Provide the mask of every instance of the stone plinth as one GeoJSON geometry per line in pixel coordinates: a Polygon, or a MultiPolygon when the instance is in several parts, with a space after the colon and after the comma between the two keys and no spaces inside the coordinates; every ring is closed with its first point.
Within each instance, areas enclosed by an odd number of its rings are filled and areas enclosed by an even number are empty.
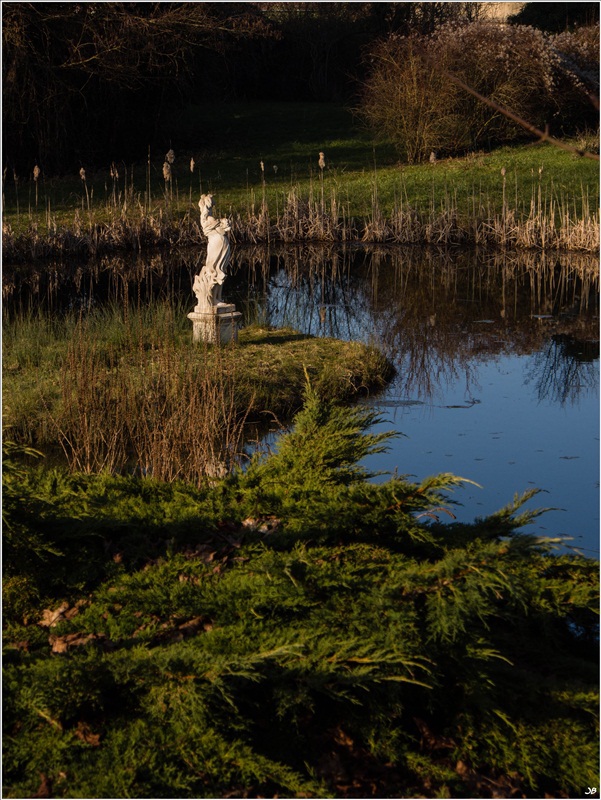
{"type": "Polygon", "coordinates": [[[212,310],[207,312],[193,311],[187,315],[193,324],[193,341],[198,342],[203,342],[217,344],[226,344],[232,341],[238,342],[238,327],[242,314],[236,311],[234,304],[221,303],[214,306],[212,310]]]}

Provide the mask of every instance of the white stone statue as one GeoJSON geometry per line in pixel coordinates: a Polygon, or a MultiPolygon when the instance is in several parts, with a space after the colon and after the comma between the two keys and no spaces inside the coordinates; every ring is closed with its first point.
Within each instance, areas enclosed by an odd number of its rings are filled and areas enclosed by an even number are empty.
{"type": "Polygon", "coordinates": [[[226,276],[230,257],[230,246],[228,233],[231,229],[231,225],[228,219],[224,218],[217,220],[212,216],[213,200],[212,195],[201,195],[199,202],[201,227],[208,239],[206,263],[199,274],[195,276],[193,291],[197,298],[198,303],[193,312],[198,313],[214,313],[217,306],[222,305],[222,286],[226,276]]]}

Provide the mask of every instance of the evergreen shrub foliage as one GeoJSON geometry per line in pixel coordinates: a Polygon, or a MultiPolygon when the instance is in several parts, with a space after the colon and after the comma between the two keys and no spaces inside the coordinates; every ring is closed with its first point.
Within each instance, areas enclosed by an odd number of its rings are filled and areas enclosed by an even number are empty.
{"type": "Polygon", "coordinates": [[[77,475],[19,464],[14,448],[5,457],[5,528],[11,544],[5,559],[4,797],[404,797],[577,796],[585,785],[597,785],[597,564],[579,555],[553,554],[551,545],[517,530],[533,517],[519,510],[523,497],[491,517],[468,524],[443,524],[439,518],[462,479],[442,474],[416,485],[399,476],[375,485],[358,463],[365,454],[385,446],[385,437],[368,433],[372,412],[324,403],[308,388],[305,406],[273,454],[205,488],[103,475],[77,475]]]}

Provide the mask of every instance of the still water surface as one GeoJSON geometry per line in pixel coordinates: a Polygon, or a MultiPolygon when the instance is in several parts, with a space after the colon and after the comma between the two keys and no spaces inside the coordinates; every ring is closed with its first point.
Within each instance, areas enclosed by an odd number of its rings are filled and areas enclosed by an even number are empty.
{"type": "Polygon", "coordinates": [[[376,430],[395,430],[403,435],[391,440],[389,452],[366,459],[369,469],[412,475],[417,481],[438,472],[450,472],[479,483],[455,490],[452,498],[462,505],[448,507],[459,521],[469,521],[502,508],[517,494],[536,488],[542,491],[526,503],[525,508],[554,507],[524,529],[541,536],[565,536],[590,556],[599,552],[599,342],[595,284],[589,280],[599,265],[578,257],[544,261],[541,256],[518,257],[514,255],[480,256],[474,253],[431,254],[399,250],[377,254],[364,251],[350,254],[348,264],[338,253],[309,269],[278,259],[268,274],[251,275],[244,300],[266,324],[289,325],[308,333],[375,342],[394,362],[397,376],[383,393],[366,400],[383,418],[376,430]]]}
{"type": "MultiPolygon", "coordinates": [[[[288,247],[233,249],[232,273],[225,286],[224,299],[236,303],[246,322],[291,327],[312,335],[364,340],[381,348],[396,366],[396,376],[384,392],[364,400],[380,412],[382,419],[376,429],[400,432],[387,453],[366,460],[368,468],[409,475],[418,480],[440,472],[450,472],[479,483],[456,490],[452,497],[462,505],[448,506],[457,519],[466,521],[492,513],[528,489],[542,489],[525,508],[555,507],[524,529],[537,535],[566,536],[587,555],[599,555],[599,404],[598,259],[582,255],[555,255],[373,248],[288,247]]],[[[203,264],[204,251],[166,256],[103,259],[91,265],[60,265],[21,271],[12,285],[5,282],[5,303],[42,305],[50,314],[70,306],[162,298],[193,308],[192,280],[203,264]]]]}

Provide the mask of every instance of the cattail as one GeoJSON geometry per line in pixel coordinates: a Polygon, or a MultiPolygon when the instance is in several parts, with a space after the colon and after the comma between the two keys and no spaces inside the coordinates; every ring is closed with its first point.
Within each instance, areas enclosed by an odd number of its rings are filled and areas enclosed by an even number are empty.
{"type": "Polygon", "coordinates": [[[39,167],[37,164],[34,166],[33,173],[33,177],[35,185],[36,205],[36,209],[38,205],[38,180],[41,172],[39,167]]]}
{"type": "Polygon", "coordinates": [[[15,186],[16,199],[17,211],[17,215],[18,217],[20,213],[19,206],[19,194],[18,190],[19,178],[18,176],[15,168],[13,168],[13,178],[15,186]]]}
{"type": "Polygon", "coordinates": [[[264,162],[261,159],[260,164],[261,173],[262,191],[262,206],[265,210],[265,195],[266,191],[265,172],[264,162]]]}
{"type": "Polygon", "coordinates": [[[110,176],[112,180],[113,184],[113,202],[116,208],[117,202],[117,185],[119,174],[115,162],[112,162],[110,166],[110,176]]]}
{"type": "Polygon", "coordinates": [[[162,171],[165,182],[165,194],[167,198],[167,191],[168,185],[171,191],[171,200],[172,198],[172,173],[170,163],[166,160],[163,165],[162,171]]]}
{"type": "Polygon", "coordinates": [[[325,207],[324,196],[324,169],[326,165],[325,162],[325,156],[323,152],[319,152],[319,159],[318,163],[320,170],[321,197],[321,213],[323,216],[325,207]]]}
{"type": "Polygon", "coordinates": [[[191,206],[192,204],[192,176],[194,172],[195,164],[195,162],[193,156],[192,158],[191,156],[189,165],[191,176],[190,182],[189,197],[189,202],[191,206]]]}
{"type": "Polygon", "coordinates": [[[167,152],[166,156],[166,160],[169,164],[170,165],[174,163],[175,159],[175,154],[172,148],[167,152]]]}
{"type": "MultiPolygon", "coordinates": [[[[84,186],[86,197],[87,202],[88,212],[90,211],[90,197],[87,186],[86,179],[86,174],[85,169],[81,166],[79,174],[84,186]]],[[[83,209],[83,196],[82,198],[82,211],[83,209]]]]}

